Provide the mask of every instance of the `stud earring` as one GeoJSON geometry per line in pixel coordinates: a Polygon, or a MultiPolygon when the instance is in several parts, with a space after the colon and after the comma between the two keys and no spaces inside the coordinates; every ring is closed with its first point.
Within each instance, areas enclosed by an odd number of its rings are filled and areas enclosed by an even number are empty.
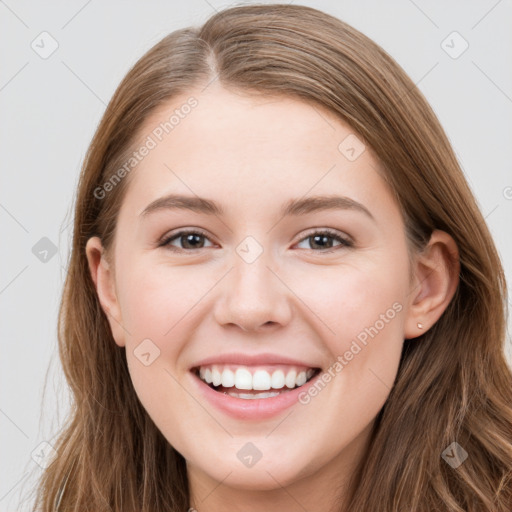
{"type": "Polygon", "coordinates": [[[421,323],[417,323],[417,327],[420,329],[424,328],[423,327],[423,324],[421,323]]]}

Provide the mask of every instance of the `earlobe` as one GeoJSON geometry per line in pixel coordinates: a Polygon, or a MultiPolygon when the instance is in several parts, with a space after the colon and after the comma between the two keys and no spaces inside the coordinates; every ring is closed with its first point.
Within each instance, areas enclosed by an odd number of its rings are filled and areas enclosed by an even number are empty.
{"type": "Polygon", "coordinates": [[[124,331],[122,327],[122,319],[116,292],[114,276],[103,247],[99,237],[91,237],[87,242],[85,250],[92,279],[94,283],[100,304],[108,319],[114,339],[117,345],[121,346],[125,346],[124,331]]]}
{"type": "Polygon", "coordinates": [[[444,231],[435,230],[424,250],[417,256],[415,266],[415,282],[411,289],[409,305],[405,326],[404,338],[411,339],[421,335],[434,325],[448,306],[452,299],[458,286],[460,265],[458,248],[452,237],[444,231]]]}

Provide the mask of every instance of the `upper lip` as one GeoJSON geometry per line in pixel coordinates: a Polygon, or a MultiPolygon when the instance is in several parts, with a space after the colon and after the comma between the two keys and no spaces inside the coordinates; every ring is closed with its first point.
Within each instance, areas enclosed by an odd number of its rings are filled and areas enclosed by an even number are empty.
{"type": "Polygon", "coordinates": [[[193,364],[190,369],[216,364],[229,364],[245,366],[272,365],[284,365],[299,366],[313,368],[319,368],[319,366],[310,362],[292,358],[282,355],[265,353],[253,355],[238,353],[229,353],[225,354],[220,354],[203,359],[193,364]]]}

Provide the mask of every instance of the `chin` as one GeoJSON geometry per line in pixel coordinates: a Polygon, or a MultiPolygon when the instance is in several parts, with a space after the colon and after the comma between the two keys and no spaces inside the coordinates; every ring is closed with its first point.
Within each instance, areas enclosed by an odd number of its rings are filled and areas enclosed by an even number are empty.
{"type": "Polygon", "coordinates": [[[281,456],[261,457],[252,467],[247,467],[236,458],[232,464],[227,462],[227,450],[221,455],[212,456],[210,460],[218,463],[207,466],[202,466],[202,470],[215,480],[231,487],[242,490],[251,491],[267,491],[281,488],[297,481],[309,475],[314,471],[312,462],[299,455],[293,459],[289,456],[285,459],[281,456]]]}

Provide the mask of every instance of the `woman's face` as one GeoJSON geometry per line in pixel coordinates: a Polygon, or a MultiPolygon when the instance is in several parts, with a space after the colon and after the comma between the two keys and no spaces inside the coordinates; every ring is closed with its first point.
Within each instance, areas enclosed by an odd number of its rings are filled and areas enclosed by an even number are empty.
{"type": "Polygon", "coordinates": [[[399,208],[378,171],[379,163],[349,128],[326,111],[291,98],[257,98],[227,91],[216,84],[174,99],[148,119],[139,141],[151,148],[131,172],[129,187],[119,214],[114,249],[114,268],[100,274],[100,290],[117,345],[124,346],[133,384],[141,403],[167,440],[185,457],[191,478],[247,489],[274,489],[318,474],[349,474],[363,455],[373,421],[387,398],[395,378],[406,331],[407,314],[414,294],[409,278],[409,261],[403,223],[399,208]],[[169,133],[154,131],[193,95],[198,105],[183,110],[169,133]]]}

